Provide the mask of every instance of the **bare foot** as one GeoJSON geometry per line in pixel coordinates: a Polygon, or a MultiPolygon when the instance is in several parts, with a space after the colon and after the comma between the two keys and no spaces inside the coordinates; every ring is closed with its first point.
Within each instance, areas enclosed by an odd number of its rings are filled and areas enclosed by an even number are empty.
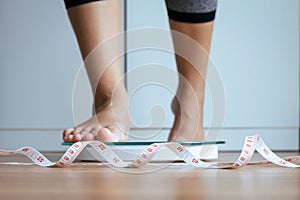
{"type": "Polygon", "coordinates": [[[113,98],[105,98],[101,100],[101,105],[95,110],[96,114],[91,118],[85,122],[75,127],[64,130],[63,137],[64,142],[75,142],[83,140],[97,140],[107,142],[127,141],[130,121],[127,94],[126,90],[122,86],[122,89],[120,89],[114,94],[113,98]]]}
{"type": "Polygon", "coordinates": [[[169,135],[168,141],[203,141],[204,137],[202,121],[203,103],[203,92],[200,90],[195,90],[190,86],[185,85],[185,86],[180,85],[177,91],[176,98],[175,96],[173,100],[171,105],[175,118],[171,131],[169,135]]]}
{"type": "Polygon", "coordinates": [[[177,67],[179,74],[179,85],[176,96],[172,102],[172,109],[175,116],[175,120],[169,136],[169,141],[189,141],[204,140],[203,125],[203,111],[204,93],[206,72],[209,56],[210,47],[213,29],[214,21],[210,21],[205,23],[185,23],[170,19],[170,28],[176,32],[172,32],[177,67]],[[177,34],[179,32],[191,38],[189,39],[185,39],[177,34]],[[195,47],[197,42],[202,48],[195,47]]]}
{"type": "Polygon", "coordinates": [[[92,118],[74,128],[66,129],[63,134],[63,140],[67,142],[74,142],[82,140],[117,141],[126,141],[129,127],[129,112],[127,94],[122,80],[121,65],[121,61],[119,58],[122,54],[122,37],[118,37],[121,31],[122,16],[121,18],[122,2],[118,0],[116,1],[101,1],[74,7],[68,9],[68,14],[75,33],[90,82],[93,94],[95,94],[95,113],[92,118]]]}

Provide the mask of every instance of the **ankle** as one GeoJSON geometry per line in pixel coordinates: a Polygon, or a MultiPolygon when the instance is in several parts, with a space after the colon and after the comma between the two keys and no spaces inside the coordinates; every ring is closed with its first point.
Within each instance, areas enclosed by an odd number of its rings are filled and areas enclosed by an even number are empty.
{"type": "Polygon", "coordinates": [[[193,84],[195,85],[188,84],[184,83],[186,84],[179,84],[176,94],[175,100],[176,98],[176,104],[178,104],[181,102],[187,101],[191,103],[196,103],[196,101],[199,106],[202,105],[204,103],[205,93],[205,88],[201,85],[193,84]]]}
{"type": "Polygon", "coordinates": [[[104,107],[106,107],[110,105],[115,101],[123,101],[125,106],[125,100],[127,103],[127,92],[124,85],[122,83],[122,85],[110,90],[104,90],[98,89],[95,96],[94,103],[95,110],[98,110],[104,107]]]}

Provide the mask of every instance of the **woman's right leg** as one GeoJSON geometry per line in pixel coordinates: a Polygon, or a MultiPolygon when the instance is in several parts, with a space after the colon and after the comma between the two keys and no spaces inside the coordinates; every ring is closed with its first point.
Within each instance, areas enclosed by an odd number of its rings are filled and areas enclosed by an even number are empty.
{"type": "Polygon", "coordinates": [[[79,44],[82,56],[85,61],[85,64],[95,98],[95,114],[92,118],[81,124],[73,128],[66,129],[63,134],[64,141],[73,142],[83,140],[119,141],[123,141],[127,140],[127,135],[130,121],[128,104],[127,93],[121,78],[121,67],[119,58],[107,66],[108,60],[116,55],[120,55],[121,51],[121,39],[114,40],[104,48],[100,46],[96,48],[102,42],[115,35],[120,34],[121,30],[121,14],[122,12],[120,0],[111,0],[109,1],[97,1],[68,8],[68,14],[79,44]]]}

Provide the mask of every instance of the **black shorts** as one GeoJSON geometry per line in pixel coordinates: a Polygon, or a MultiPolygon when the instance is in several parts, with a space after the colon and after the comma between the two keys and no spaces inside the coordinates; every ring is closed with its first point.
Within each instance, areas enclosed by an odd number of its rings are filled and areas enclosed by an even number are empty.
{"type": "MultiPolygon", "coordinates": [[[[212,21],[214,20],[216,11],[217,4],[217,0],[165,0],[168,12],[168,14],[169,18],[176,21],[192,23],[200,23],[212,21]]],[[[96,1],[101,1],[99,0],[64,0],[67,9],[71,7],[80,5],[96,1]]]]}

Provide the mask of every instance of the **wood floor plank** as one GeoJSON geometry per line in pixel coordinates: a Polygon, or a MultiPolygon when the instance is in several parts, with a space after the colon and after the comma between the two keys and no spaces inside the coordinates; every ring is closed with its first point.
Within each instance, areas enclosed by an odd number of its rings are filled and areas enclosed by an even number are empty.
{"type": "MultiPolygon", "coordinates": [[[[66,168],[43,168],[33,165],[8,165],[0,164],[0,200],[23,199],[122,199],[137,199],[141,200],[148,199],[161,199],[165,200],[172,199],[273,199],[300,200],[300,169],[292,169],[279,167],[270,165],[254,166],[247,166],[243,168],[235,170],[197,169],[189,167],[184,167],[183,164],[171,164],[167,165],[151,164],[144,169],[125,169],[126,172],[111,168],[99,163],[76,163],[71,166],[66,168]]],[[[28,162],[28,159],[21,156],[1,156],[0,163],[16,161],[19,162],[28,162]]],[[[221,153],[220,160],[234,161],[238,154],[236,153],[221,153]]],[[[48,154],[48,157],[53,160],[57,160],[61,154],[48,154]]],[[[299,155],[299,153],[280,153],[281,156],[290,155],[299,155]]],[[[255,159],[260,159],[257,155],[255,159]]]]}

